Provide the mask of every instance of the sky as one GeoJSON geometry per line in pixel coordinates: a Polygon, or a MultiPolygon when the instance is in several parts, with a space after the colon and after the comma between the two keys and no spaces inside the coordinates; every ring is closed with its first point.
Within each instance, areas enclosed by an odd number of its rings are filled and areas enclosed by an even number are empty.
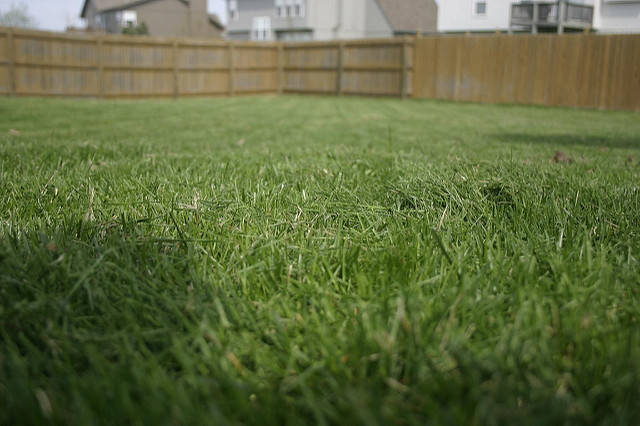
{"type": "MultiPolygon", "coordinates": [[[[12,4],[25,3],[27,6],[30,14],[36,19],[37,29],[53,31],[64,31],[66,27],[71,25],[79,27],[84,26],[82,19],[78,18],[85,0],[0,0],[0,12],[6,12],[10,8],[12,4]]],[[[216,13],[225,21],[224,4],[224,0],[208,0],[208,9],[210,13],[216,13]]]]}

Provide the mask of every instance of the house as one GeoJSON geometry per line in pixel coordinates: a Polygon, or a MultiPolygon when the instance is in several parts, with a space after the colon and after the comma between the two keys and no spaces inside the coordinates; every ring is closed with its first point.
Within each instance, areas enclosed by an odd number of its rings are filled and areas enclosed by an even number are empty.
{"type": "Polygon", "coordinates": [[[509,27],[509,15],[510,5],[514,0],[440,0],[438,7],[438,22],[437,26],[438,32],[451,33],[480,32],[485,32],[506,31],[509,27]]]}
{"type": "Polygon", "coordinates": [[[227,0],[227,37],[233,40],[322,40],[390,37],[418,33],[436,32],[437,6],[434,0],[227,0]]]}
{"type": "Polygon", "coordinates": [[[592,0],[574,0],[570,3],[565,0],[555,1],[527,1],[517,2],[513,0],[447,0],[440,2],[438,10],[438,31],[447,33],[508,31],[513,32],[557,32],[584,31],[585,27],[591,27],[593,12],[592,0]],[[558,12],[565,13],[564,18],[559,20],[555,19],[558,12]]]}
{"type": "Polygon", "coordinates": [[[126,28],[134,28],[144,24],[148,30],[149,35],[157,36],[178,37],[221,38],[224,28],[217,16],[207,14],[207,0],[85,0],[80,16],[86,20],[88,31],[103,31],[107,33],[119,34],[126,28]]]}
{"type": "Polygon", "coordinates": [[[555,32],[559,33],[591,30],[603,33],[640,32],[640,0],[581,0],[529,1],[501,0],[440,0],[438,7],[438,31],[446,33],[487,32],[503,31],[516,32],[555,32]]]}

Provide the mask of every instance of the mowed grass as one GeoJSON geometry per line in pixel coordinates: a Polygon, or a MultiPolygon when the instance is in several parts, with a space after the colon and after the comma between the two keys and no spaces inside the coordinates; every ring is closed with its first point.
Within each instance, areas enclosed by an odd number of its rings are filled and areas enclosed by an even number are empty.
{"type": "Polygon", "coordinates": [[[256,97],[228,99],[121,101],[0,99],[0,424],[416,424],[640,424],[640,116],[636,113],[446,103],[416,100],[304,97],[256,97]]]}

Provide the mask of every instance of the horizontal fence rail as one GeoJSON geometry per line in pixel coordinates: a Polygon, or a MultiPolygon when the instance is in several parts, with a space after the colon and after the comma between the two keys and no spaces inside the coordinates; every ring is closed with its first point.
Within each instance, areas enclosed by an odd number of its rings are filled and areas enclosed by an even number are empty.
{"type": "Polygon", "coordinates": [[[280,94],[284,93],[412,97],[491,103],[510,103],[612,109],[640,110],[640,35],[469,35],[298,43],[257,43],[168,38],[64,34],[0,28],[0,95],[23,96],[62,96],[107,98],[145,97],[233,96],[247,94],[280,94]]]}

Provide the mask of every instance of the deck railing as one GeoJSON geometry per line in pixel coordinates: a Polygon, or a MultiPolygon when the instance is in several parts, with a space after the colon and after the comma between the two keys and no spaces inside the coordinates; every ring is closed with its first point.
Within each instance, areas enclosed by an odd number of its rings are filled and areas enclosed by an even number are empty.
{"type": "Polygon", "coordinates": [[[573,3],[562,1],[554,2],[532,2],[511,4],[511,27],[520,26],[533,27],[535,31],[539,27],[558,27],[561,33],[563,28],[583,28],[592,26],[593,16],[593,6],[573,3]]]}

